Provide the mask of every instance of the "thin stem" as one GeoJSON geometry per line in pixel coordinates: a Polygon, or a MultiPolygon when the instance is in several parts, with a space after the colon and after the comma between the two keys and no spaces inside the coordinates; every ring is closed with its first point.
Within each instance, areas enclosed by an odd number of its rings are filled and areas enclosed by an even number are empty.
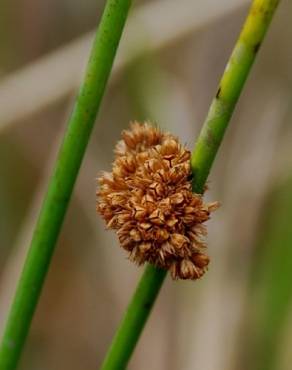
{"type": "Polygon", "coordinates": [[[191,160],[192,170],[194,175],[193,188],[195,192],[202,193],[209,173],[217,152],[229,123],[233,112],[248,75],[265,35],[278,4],[280,0],[255,0],[252,4],[247,18],[224,72],[215,97],[212,102],[207,116],[202,128],[194,149],[191,160]]]}
{"type": "Polygon", "coordinates": [[[149,264],[146,267],[142,277],[138,285],[121,323],[122,330],[118,330],[112,342],[111,346],[102,366],[100,370],[120,370],[125,368],[132,353],[136,345],[142,331],[155,301],[157,295],[166,275],[166,271],[155,267],[149,264]]]}
{"type": "MultiPolygon", "coordinates": [[[[208,114],[197,141],[191,160],[192,170],[194,174],[193,188],[195,192],[202,193],[210,170],[220,145],[234,109],[258,50],[263,40],[271,20],[280,0],[254,0],[238,40],[222,77],[218,90],[209,110],[208,114]]],[[[117,331],[105,360],[101,368],[103,370],[121,370],[125,368],[135,347],[151,309],[145,311],[139,297],[142,296],[144,301],[148,302],[149,307],[153,306],[154,301],[159,292],[166,274],[165,271],[147,265],[138,285],[137,289],[129,305],[125,315],[117,331]],[[128,335],[129,327],[134,333],[130,341],[128,335]]]]}
{"type": "Polygon", "coordinates": [[[30,325],[41,291],[55,246],[62,224],[75,182],[103,95],[130,6],[132,0],[108,0],[95,38],[86,71],[84,80],[81,86],[56,163],[35,229],[29,251],[10,311],[0,349],[0,370],[11,370],[16,368],[30,325]]]}

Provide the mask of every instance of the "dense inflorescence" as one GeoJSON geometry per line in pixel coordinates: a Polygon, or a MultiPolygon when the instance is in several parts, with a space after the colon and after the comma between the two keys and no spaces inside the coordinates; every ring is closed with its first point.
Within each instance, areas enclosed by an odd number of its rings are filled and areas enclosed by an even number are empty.
{"type": "Polygon", "coordinates": [[[99,188],[97,192],[97,210],[105,220],[108,228],[116,230],[121,246],[130,253],[128,257],[139,265],[148,262],[162,268],[169,269],[174,279],[198,279],[204,274],[209,263],[209,258],[205,253],[206,244],[203,240],[206,234],[206,228],[203,223],[209,219],[210,213],[218,207],[218,202],[204,203],[202,195],[192,193],[190,159],[190,151],[180,144],[177,138],[168,133],[164,133],[147,123],[141,124],[136,122],[131,124],[130,130],[123,131],[121,140],[116,146],[112,172],[104,172],[99,179],[99,188]]]}

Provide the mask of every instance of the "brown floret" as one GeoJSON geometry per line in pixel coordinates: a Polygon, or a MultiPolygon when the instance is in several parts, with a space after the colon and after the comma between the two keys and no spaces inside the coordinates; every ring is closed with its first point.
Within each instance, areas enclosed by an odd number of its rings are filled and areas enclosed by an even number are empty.
{"type": "Polygon", "coordinates": [[[209,259],[205,252],[206,245],[203,239],[206,234],[204,222],[208,220],[211,212],[218,207],[218,202],[204,203],[202,195],[193,193],[191,183],[189,179],[191,174],[190,161],[190,151],[181,145],[176,137],[168,133],[164,133],[147,123],[141,124],[136,122],[131,124],[130,130],[123,131],[122,140],[118,142],[115,151],[116,157],[113,164],[112,172],[104,172],[99,179],[97,210],[105,220],[108,228],[115,229],[121,245],[129,254],[129,258],[140,265],[149,262],[161,268],[169,269],[174,279],[198,279],[204,274],[209,263],[209,259]]]}

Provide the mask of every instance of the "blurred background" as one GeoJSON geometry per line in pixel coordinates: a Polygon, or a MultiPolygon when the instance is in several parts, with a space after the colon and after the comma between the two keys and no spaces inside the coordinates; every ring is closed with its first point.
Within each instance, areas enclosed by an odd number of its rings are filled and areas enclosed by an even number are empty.
{"type": "MultiPolygon", "coordinates": [[[[209,272],[198,282],[174,282],[168,277],[128,368],[143,370],[245,370],[292,370],[292,312],[292,94],[291,1],[282,0],[244,90],[209,179],[208,200],[220,200],[222,205],[209,222],[208,244],[211,261],[209,272]]],[[[95,212],[96,175],[102,170],[110,169],[114,145],[131,120],[150,120],[177,135],[189,148],[193,146],[226,63],[244,20],[250,2],[245,0],[207,0],[198,2],[193,0],[139,0],[134,2],[97,122],[80,173],[20,366],[20,370],[72,370],[97,369],[101,362],[142,270],[128,261],[113,232],[105,231],[105,225],[95,212]]],[[[104,1],[70,1],[2,0],[0,30],[0,287],[0,336],[37,217],[40,205],[89,52],[93,34],[102,12],[104,1]]]]}

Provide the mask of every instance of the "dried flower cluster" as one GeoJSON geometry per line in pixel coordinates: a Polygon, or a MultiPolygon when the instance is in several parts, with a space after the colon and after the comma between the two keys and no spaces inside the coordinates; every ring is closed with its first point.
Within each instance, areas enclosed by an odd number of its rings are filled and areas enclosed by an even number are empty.
{"type": "Polygon", "coordinates": [[[206,245],[202,239],[206,234],[206,229],[203,223],[209,219],[210,212],[218,207],[218,203],[204,203],[201,195],[192,193],[190,160],[190,152],[179,143],[177,138],[168,133],[163,133],[157,128],[147,123],[141,124],[135,122],[131,124],[131,129],[122,133],[122,140],[118,142],[115,151],[116,156],[111,173],[104,172],[99,179],[97,210],[105,220],[108,228],[115,229],[122,247],[129,252],[130,259],[139,264],[149,262],[163,268],[169,269],[174,279],[199,279],[207,269],[209,259],[204,250],[206,245]]]}

